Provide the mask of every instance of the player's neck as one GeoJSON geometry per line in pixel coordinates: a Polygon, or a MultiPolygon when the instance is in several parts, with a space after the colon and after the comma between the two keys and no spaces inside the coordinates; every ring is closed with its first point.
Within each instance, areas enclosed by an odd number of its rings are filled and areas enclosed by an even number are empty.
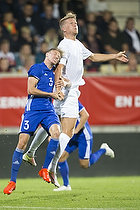
{"type": "Polygon", "coordinates": [[[75,41],[76,39],[76,35],[67,34],[66,33],[64,37],[67,39],[70,39],[75,41]]]}
{"type": "Polygon", "coordinates": [[[53,65],[50,61],[46,60],[44,62],[47,67],[51,70],[53,66],[53,65]]]}

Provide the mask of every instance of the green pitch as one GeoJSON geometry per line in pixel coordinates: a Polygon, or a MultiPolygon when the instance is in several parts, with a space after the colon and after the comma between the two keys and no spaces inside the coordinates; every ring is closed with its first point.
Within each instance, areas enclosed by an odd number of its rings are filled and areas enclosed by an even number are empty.
{"type": "MultiPolygon", "coordinates": [[[[5,210],[9,210],[13,209],[16,210],[22,209],[31,210],[54,209],[52,210],[63,209],[68,210],[72,209],[109,210],[140,210],[140,177],[104,177],[82,178],[77,177],[75,178],[70,178],[71,188],[72,186],[72,191],[54,192],[54,186],[45,182],[40,178],[34,179],[17,179],[17,187],[15,191],[10,195],[3,195],[3,189],[7,184],[8,180],[2,179],[0,181],[0,209],[5,210]]],[[[58,180],[62,186],[62,180],[58,179],[58,180]]]]}

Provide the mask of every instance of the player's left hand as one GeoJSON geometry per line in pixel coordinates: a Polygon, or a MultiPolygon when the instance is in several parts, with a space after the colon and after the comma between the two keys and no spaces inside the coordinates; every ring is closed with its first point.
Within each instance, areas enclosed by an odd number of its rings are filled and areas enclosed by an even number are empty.
{"type": "Polygon", "coordinates": [[[116,59],[123,62],[128,62],[128,59],[125,53],[125,51],[123,51],[116,54],[116,59]]]}

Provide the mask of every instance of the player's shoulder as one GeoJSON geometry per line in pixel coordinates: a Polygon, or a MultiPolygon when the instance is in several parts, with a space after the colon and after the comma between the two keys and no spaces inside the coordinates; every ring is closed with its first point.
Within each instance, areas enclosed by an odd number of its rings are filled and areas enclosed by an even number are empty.
{"type": "Polygon", "coordinates": [[[28,72],[28,75],[32,74],[36,74],[37,73],[38,74],[42,72],[42,65],[44,64],[40,63],[36,63],[34,64],[33,64],[30,68],[28,72]]]}
{"type": "Polygon", "coordinates": [[[66,39],[62,39],[64,40],[61,40],[58,46],[58,48],[62,50],[62,51],[66,53],[67,52],[69,51],[69,41],[68,43],[66,39]]]}
{"type": "Polygon", "coordinates": [[[36,63],[32,65],[32,68],[39,69],[37,70],[44,68],[44,62],[40,63],[36,63]]]}
{"type": "Polygon", "coordinates": [[[80,40],[76,38],[76,42],[80,43],[81,44],[82,44],[80,40]]]}
{"type": "Polygon", "coordinates": [[[34,64],[30,67],[29,71],[33,71],[37,69],[38,69],[39,65],[37,62],[36,64],[34,64]]]}
{"type": "Polygon", "coordinates": [[[76,40],[77,44],[83,47],[84,47],[83,43],[79,40],[77,38],[76,40]]]}
{"type": "Polygon", "coordinates": [[[58,48],[64,46],[68,45],[69,43],[67,39],[62,39],[59,43],[58,48]]]}

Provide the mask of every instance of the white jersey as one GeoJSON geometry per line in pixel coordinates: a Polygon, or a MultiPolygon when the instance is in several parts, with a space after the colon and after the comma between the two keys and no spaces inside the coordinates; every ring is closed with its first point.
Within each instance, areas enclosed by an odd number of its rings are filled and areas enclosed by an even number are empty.
{"type": "Polygon", "coordinates": [[[82,77],[84,72],[83,61],[84,60],[88,58],[92,53],[92,52],[85,47],[84,46],[80,41],[76,39],[75,41],[73,40],[64,38],[59,44],[58,47],[59,48],[64,52],[64,54],[59,63],[65,65],[65,68],[63,69],[62,76],[63,76],[68,79],[69,79],[72,85],[72,87],[74,86],[78,86],[86,84],[82,77]]]}

